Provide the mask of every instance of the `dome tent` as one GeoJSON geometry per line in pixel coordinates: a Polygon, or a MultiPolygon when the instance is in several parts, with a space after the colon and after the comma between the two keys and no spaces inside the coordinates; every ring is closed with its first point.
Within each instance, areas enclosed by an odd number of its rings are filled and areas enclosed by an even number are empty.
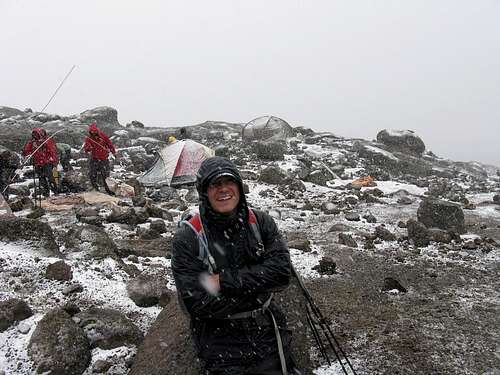
{"type": "Polygon", "coordinates": [[[249,122],[243,127],[242,136],[243,141],[264,140],[283,140],[294,135],[293,128],[283,119],[273,116],[262,116],[249,122]]]}
{"type": "Polygon", "coordinates": [[[145,186],[159,186],[163,185],[174,186],[196,182],[196,174],[202,162],[209,157],[214,156],[214,151],[208,147],[189,139],[187,140],[175,141],[159,151],[156,160],[151,168],[138,178],[139,182],[145,186]]]}

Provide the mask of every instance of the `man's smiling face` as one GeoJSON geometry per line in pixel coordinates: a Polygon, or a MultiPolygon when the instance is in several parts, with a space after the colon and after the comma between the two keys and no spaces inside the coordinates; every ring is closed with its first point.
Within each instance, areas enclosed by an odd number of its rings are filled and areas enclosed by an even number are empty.
{"type": "Polygon", "coordinates": [[[209,202],[213,210],[219,213],[228,214],[234,211],[239,203],[240,195],[237,182],[232,178],[228,176],[222,176],[211,182],[208,186],[207,193],[209,202]]]}

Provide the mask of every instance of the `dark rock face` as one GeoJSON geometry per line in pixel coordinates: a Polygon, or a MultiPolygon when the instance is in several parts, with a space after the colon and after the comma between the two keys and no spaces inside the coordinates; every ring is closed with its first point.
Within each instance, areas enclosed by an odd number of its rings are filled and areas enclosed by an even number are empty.
{"type": "Polygon", "coordinates": [[[345,245],[349,247],[357,248],[357,243],[351,235],[344,233],[339,233],[339,243],[345,245]]]}
{"type": "Polygon", "coordinates": [[[414,245],[418,247],[424,247],[429,245],[430,240],[429,231],[425,225],[413,219],[407,220],[406,226],[408,233],[408,238],[413,241],[414,245]]]}
{"type": "Polygon", "coordinates": [[[201,368],[194,349],[189,328],[189,320],[181,309],[177,301],[177,296],[171,292],[172,296],[170,303],[163,309],[151,327],[143,342],[139,347],[133,364],[128,375],[172,374],[176,374],[197,375],[201,373],[201,368]]]}
{"type": "Polygon", "coordinates": [[[67,250],[74,252],[85,252],[89,258],[98,259],[103,259],[107,257],[116,258],[117,248],[115,244],[104,230],[97,226],[85,224],[71,227],[67,234],[64,236],[64,240],[67,250]]]}
{"type": "Polygon", "coordinates": [[[148,275],[139,275],[139,276],[129,281],[127,285],[127,291],[130,298],[134,301],[137,306],[144,307],[149,307],[157,304],[162,296],[167,293],[166,280],[163,279],[156,276],[148,275]]]}
{"type": "Polygon", "coordinates": [[[117,112],[114,108],[104,106],[100,107],[97,107],[93,109],[85,111],[80,114],[79,119],[84,125],[90,125],[90,123],[95,122],[100,129],[109,135],[110,135],[116,130],[122,128],[118,121],[117,112]]]}
{"type": "Polygon", "coordinates": [[[360,221],[360,215],[358,213],[354,212],[345,212],[345,214],[344,215],[346,220],[351,221],[360,221]]]}
{"type": "Polygon", "coordinates": [[[259,180],[266,183],[273,184],[283,184],[287,183],[287,177],[284,171],[278,167],[271,166],[262,170],[259,177],[259,180]]]}
{"type": "Polygon", "coordinates": [[[12,216],[2,215],[4,216],[0,216],[0,240],[5,240],[10,242],[21,241],[26,241],[34,248],[40,251],[42,255],[63,258],[56,243],[53,232],[49,225],[38,220],[28,219],[12,216]]]}
{"type": "Polygon", "coordinates": [[[451,242],[453,238],[451,234],[447,231],[441,229],[435,228],[429,228],[428,230],[431,240],[440,243],[449,243],[451,242]]]}
{"type": "Polygon", "coordinates": [[[414,155],[420,156],[425,150],[425,145],[423,141],[411,130],[399,131],[389,131],[385,129],[377,133],[377,141],[385,145],[392,150],[402,152],[408,152],[414,155]]]}
{"type": "Polygon", "coordinates": [[[145,223],[149,216],[147,213],[147,209],[139,208],[136,209],[128,207],[114,207],[112,212],[107,218],[107,222],[112,222],[126,224],[134,226],[141,223],[145,223]]]}
{"type": "Polygon", "coordinates": [[[171,244],[172,238],[167,238],[161,237],[156,239],[150,240],[135,239],[127,240],[117,240],[118,252],[119,256],[125,257],[131,255],[139,256],[144,257],[162,257],[171,258],[171,244]]]}
{"type": "Polygon", "coordinates": [[[74,316],[80,320],[78,324],[82,328],[86,335],[92,348],[98,347],[102,349],[112,349],[120,346],[129,345],[139,345],[143,339],[143,335],[139,328],[122,313],[116,310],[99,308],[92,308],[88,310],[77,314],[74,316]]]}
{"type": "Polygon", "coordinates": [[[28,355],[35,365],[38,373],[49,372],[54,375],[78,375],[82,374],[90,363],[91,356],[90,345],[83,331],[71,318],[67,313],[60,309],[54,309],[47,313],[38,324],[30,340],[28,348],[28,355]]]}
{"type": "Polygon", "coordinates": [[[395,279],[390,277],[385,277],[384,282],[382,289],[383,291],[398,290],[399,292],[406,293],[407,289],[402,286],[399,281],[395,279]]]}
{"type": "Polygon", "coordinates": [[[9,328],[14,322],[23,320],[33,315],[33,313],[29,306],[24,301],[19,299],[12,298],[5,301],[0,302],[0,332],[2,332],[9,328]]]}
{"type": "Polygon", "coordinates": [[[386,241],[395,241],[397,238],[394,234],[389,231],[388,229],[381,225],[380,225],[375,228],[375,236],[380,239],[386,241]]]}
{"type": "Polygon", "coordinates": [[[256,141],[252,145],[253,150],[258,158],[264,160],[272,160],[270,161],[284,160],[284,155],[286,151],[286,144],[279,142],[260,142],[256,141]]]}
{"type": "Polygon", "coordinates": [[[71,266],[67,264],[62,260],[51,264],[47,267],[45,276],[46,278],[61,281],[67,281],[71,280],[73,276],[72,273],[71,266]]]}
{"type": "Polygon", "coordinates": [[[325,169],[317,169],[319,170],[315,170],[308,174],[305,180],[314,184],[322,186],[327,186],[327,182],[333,179],[334,177],[330,172],[325,169]]]}
{"type": "Polygon", "coordinates": [[[422,223],[428,228],[433,227],[448,230],[448,229],[456,231],[459,233],[465,233],[464,213],[459,205],[442,200],[429,198],[422,201],[417,212],[418,221],[422,223]]]}

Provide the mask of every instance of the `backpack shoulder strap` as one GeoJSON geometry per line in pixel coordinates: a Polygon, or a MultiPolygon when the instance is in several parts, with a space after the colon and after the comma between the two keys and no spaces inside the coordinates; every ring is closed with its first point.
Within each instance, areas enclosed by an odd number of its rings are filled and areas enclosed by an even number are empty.
{"type": "Polygon", "coordinates": [[[214,273],[216,266],[215,261],[209,250],[208,241],[203,228],[200,215],[197,213],[187,220],[184,220],[179,223],[179,225],[186,225],[190,227],[196,235],[198,239],[199,249],[197,258],[203,262],[208,268],[210,274],[214,273]]]}
{"type": "Polygon", "coordinates": [[[260,228],[258,223],[257,218],[253,210],[249,208],[248,209],[248,222],[252,232],[258,244],[258,248],[257,252],[259,256],[264,250],[264,247],[261,234],[260,232],[260,228]]]}

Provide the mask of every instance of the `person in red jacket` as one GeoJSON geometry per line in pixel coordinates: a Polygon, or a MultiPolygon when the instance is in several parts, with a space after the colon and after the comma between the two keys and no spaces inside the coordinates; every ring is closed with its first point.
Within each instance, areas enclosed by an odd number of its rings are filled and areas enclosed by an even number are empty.
{"type": "Polygon", "coordinates": [[[98,179],[102,177],[103,184],[105,189],[108,194],[112,194],[105,181],[109,174],[110,169],[108,157],[110,152],[116,155],[116,151],[114,146],[109,137],[105,134],[97,127],[96,123],[92,123],[89,127],[89,135],[85,138],[84,149],[86,153],[91,153],[89,171],[89,175],[92,186],[94,189],[99,190],[98,179]]]}
{"type": "Polygon", "coordinates": [[[53,168],[58,164],[58,157],[55,143],[52,138],[49,138],[47,133],[44,129],[38,128],[34,128],[32,131],[32,139],[25,144],[23,150],[23,155],[26,157],[31,156],[33,159],[33,163],[35,172],[38,176],[43,195],[47,197],[50,195],[50,189],[55,194],[59,193],[58,187],[53,175],[53,168]]]}

